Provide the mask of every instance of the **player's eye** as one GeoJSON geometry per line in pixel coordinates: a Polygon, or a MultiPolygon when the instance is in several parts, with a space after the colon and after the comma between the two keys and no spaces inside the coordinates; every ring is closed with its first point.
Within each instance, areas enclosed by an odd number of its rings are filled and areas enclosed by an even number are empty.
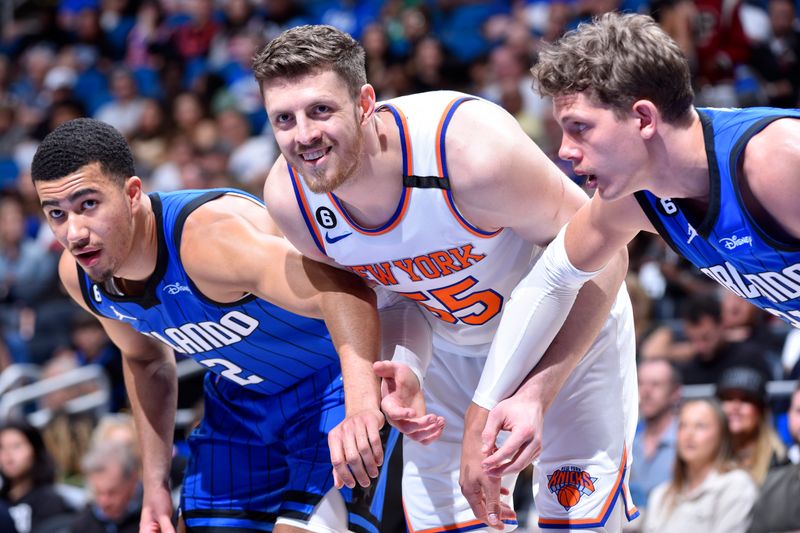
{"type": "Polygon", "coordinates": [[[92,199],[88,199],[86,200],[85,200],[81,203],[82,209],[92,209],[97,206],[98,202],[96,200],[92,199]]]}
{"type": "Polygon", "coordinates": [[[63,218],[64,214],[65,213],[61,210],[57,209],[53,209],[48,211],[48,215],[51,219],[56,220],[63,218]]]}
{"type": "Polygon", "coordinates": [[[572,122],[570,126],[571,131],[578,134],[582,133],[587,129],[587,125],[585,123],[579,122],[572,122]]]}

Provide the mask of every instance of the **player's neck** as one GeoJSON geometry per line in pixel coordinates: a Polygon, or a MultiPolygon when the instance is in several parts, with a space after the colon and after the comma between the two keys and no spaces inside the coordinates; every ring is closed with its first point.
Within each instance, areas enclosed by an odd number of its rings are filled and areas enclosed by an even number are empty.
{"type": "Polygon", "coordinates": [[[391,113],[385,112],[377,112],[365,132],[364,143],[364,156],[354,175],[333,193],[344,203],[350,216],[360,225],[370,228],[379,227],[389,220],[396,210],[403,191],[403,165],[400,136],[391,113]]]}
{"type": "Polygon", "coordinates": [[[158,248],[157,223],[150,198],[143,193],[140,208],[134,217],[134,222],[132,246],[124,263],[114,276],[117,280],[138,281],[145,281],[152,275],[155,270],[158,257],[158,248]]]}
{"type": "Polygon", "coordinates": [[[664,141],[658,149],[659,166],[656,174],[660,185],[659,197],[686,198],[704,201],[708,198],[710,187],[709,167],[706,152],[702,124],[695,110],[691,122],[688,126],[665,125],[662,136],[664,141]]]}

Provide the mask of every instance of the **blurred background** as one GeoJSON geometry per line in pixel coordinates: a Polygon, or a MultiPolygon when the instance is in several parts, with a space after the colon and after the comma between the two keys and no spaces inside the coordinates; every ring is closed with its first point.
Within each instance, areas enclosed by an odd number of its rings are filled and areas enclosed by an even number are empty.
{"type": "MultiPolygon", "coordinates": [[[[112,124],[129,139],[138,173],[149,191],[232,186],[260,195],[266,175],[278,153],[249,64],[255,52],[284,29],[301,24],[328,23],[352,34],[366,49],[368,77],[380,99],[429,90],[456,89],[494,101],[516,117],[526,133],[571,176],[571,166],[557,159],[561,130],[552,118],[550,102],[532,92],[530,71],[540,46],[596,15],[615,10],[650,14],[682,47],[691,65],[697,105],[719,107],[800,107],[800,24],[795,0],[259,0],[3,0],[0,9],[0,475],[0,532],[12,531],[2,517],[9,514],[18,533],[78,530],[91,533],[91,517],[110,520],[120,532],[137,520],[138,454],[122,380],[120,355],[95,319],[70,302],[59,285],[56,269],[61,250],[44,222],[30,177],[30,164],[39,141],[65,120],[89,115],[112,124]],[[19,499],[44,484],[52,489],[42,502],[20,511],[19,499]],[[102,491],[109,479],[130,489],[110,496],[102,491]],[[119,440],[119,449],[99,444],[119,440]]],[[[677,424],[676,409],[682,398],[718,395],[723,404],[733,402],[714,387],[728,368],[757,370],[759,384],[740,385],[742,402],[753,396],[757,417],[732,437],[742,450],[741,465],[760,484],[767,472],[751,470],[756,437],[769,431],[775,459],[765,469],[799,458],[800,422],[789,424],[795,382],[800,374],[800,334],[718,286],[676,255],[657,237],[642,234],[630,245],[631,265],[627,284],[635,306],[639,362],[649,368],[640,374],[643,419],[637,437],[643,466],[661,453],[671,467],[676,450],[666,431],[677,424]],[[665,428],[653,442],[654,427],[665,428]]],[[[180,406],[176,429],[174,486],[178,489],[186,453],[184,439],[201,415],[201,369],[188,359],[179,362],[180,406]]],[[[632,489],[643,508],[658,476],[634,465],[633,473],[648,478],[632,489]]],[[[533,529],[535,513],[524,482],[517,498],[522,523],[533,529]]],[[[731,421],[737,418],[730,405],[725,410],[731,421]]]]}

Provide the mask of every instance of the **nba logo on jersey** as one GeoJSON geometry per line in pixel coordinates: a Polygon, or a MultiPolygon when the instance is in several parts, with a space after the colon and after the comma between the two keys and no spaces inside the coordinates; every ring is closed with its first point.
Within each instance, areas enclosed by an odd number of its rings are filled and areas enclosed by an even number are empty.
{"type": "Polygon", "coordinates": [[[559,503],[567,511],[578,503],[583,495],[588,496],[595,492],[594,482],[598,479],[579,467],[568,465],[560,467],[551,474],[547,476],[548,480],[548,488],[551,493],[555,493],[559,503]]]}

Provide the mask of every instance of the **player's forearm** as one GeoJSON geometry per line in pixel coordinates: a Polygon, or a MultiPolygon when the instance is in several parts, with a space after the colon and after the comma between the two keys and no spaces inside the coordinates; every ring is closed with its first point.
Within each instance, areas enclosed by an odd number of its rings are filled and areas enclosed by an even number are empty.
{"type": "Polygon", "coordinates": [[[564,246],[564,228],[545,251],[532,270],[516,287],[506,305],[502,319],[494,339],[477,389],[473,397],[473,402],[482,407],[489,409],[515,392],[525,377],[539,362],[568,316],[582,285],[598,273],[580,271],[569,263],[564,246]]]}
{"type": "Polygon", "coordinates": [[[571,373],[587,353],[606,321],[619,291],[627,269],[627,253],[622,249],[601,273],[581,288],[575,304],[561,329],[537,365],[526,377],[514,396],[521,396],[532,402],[538,402],[545,412],[571,373]]]}
{"type": "Polygon", "coordinates": [[[380,309],[382,359],[404,364],[408,366],[417,377],[421,385],[428,367],[432,359],[432,329],[430,324],[424,316],[418,304],[405,298],[393,305],[380,309]]]}
{"type": "Polygon", "coordinates": [[[380,326],[374,293],[364,285],[364,290],[342,292],[332,291],[321,294],[320,303],[324,318],[334,344],[339,355],[344,385],[346,410],[348,415],[368,409],[380,409],[380,383],[371,366],[378,358],[380,351],[379,339],[380,335],[380,326]]]}
{"type": "Polygon", "coordinates": [[[177,402],[177,378],[174,357],[166,355],[157,359],[146,361],[123,356],[124,377],[134,417],[142,451],[143,473],[143,487],[167,486],[172,456],[173,435],[177,402]]]}

